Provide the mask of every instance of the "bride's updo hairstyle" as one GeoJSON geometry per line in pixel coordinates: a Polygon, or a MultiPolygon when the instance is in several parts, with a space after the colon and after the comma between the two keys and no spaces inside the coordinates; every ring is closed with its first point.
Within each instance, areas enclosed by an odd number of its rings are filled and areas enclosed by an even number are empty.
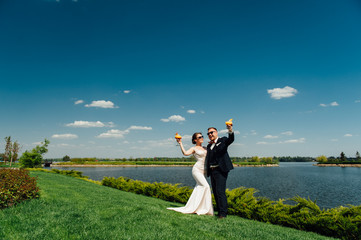
{"type": "Polygon", "coordinates": [[[197,135],[199,134],[203,135],[202,134],[201,132],[197,132],[193,134],[192,139],[192,143],[195,144],[196,143],[197,135]]]}

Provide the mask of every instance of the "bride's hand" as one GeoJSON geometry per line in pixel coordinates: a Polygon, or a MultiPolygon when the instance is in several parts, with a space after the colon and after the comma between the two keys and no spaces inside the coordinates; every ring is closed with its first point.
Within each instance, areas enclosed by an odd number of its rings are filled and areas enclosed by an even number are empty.
{"type": "Polygon", "coordinates": [[[178,139],[177,137],[176,141],[180,144],[181,143],[181,139],[178,139]]]}

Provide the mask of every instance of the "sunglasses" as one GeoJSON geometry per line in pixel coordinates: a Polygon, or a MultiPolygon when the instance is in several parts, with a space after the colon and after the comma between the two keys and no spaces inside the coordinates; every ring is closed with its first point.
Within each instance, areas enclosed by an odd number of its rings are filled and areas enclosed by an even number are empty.
{"type": "Polygon", "coordinates": [[[198,136],[197,139],[202,139],[204,137],[202,136],[198,136]]]}
{"type": "Polygon", "coordinates": [[[211,131],[207,133],[208,137],[210,135],[214,135],[212,134],[216,131],[211,131]]]}

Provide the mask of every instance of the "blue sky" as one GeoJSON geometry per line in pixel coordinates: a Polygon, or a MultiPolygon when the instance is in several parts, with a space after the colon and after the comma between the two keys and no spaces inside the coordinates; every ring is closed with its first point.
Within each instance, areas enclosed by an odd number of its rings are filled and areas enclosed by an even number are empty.
{"type": "MultiPolygon", "coordinates": [[[[360,122],[361,112],[361,3],[355,0],[283,1],[250,0],[246,1],[167,1],[33,0],[6,0],[0,2],[0,104],[1,114],[0,137],[11,136],[22,145],[22,151],[30,149],[46,138],[51,142],[46,157],[126,157],[182,156],[173,138],[176,131],[184,136],[184,143],[190,148],[190,136],[197,131],[206,132],[209,126],[216,126],[224,136],[225,120],[233,118],[236,139],[229,151],[232,156],[338,156],[342,150],[350,157],[361,150],[360,122]]],[[[0,149],[5,148],[2,140],[0,149]]]]}

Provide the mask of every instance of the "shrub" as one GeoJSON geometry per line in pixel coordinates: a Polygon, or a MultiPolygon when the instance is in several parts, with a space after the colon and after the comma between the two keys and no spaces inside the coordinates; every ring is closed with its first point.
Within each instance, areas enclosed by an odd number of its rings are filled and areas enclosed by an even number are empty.
{"type": "Polygon", "coordinates": [[[161,183],[163,182],[157,183],[158,182],[152,183],[144,182],[127,178],[125,177],[120,177],[116,179],[113,177],[105,177],[102,181],[101,185],[107,186],[121,190],[158,198],[168,201],[174,202],[185,203],[187,202],[192,192],[192,189],[188,187],[180,187],[179,184],[174,184],[176,185],[161,183]]]}
{"type": "Polygon", "coordinates": [[[76,163],[81,163],[90,162],[94,162],[98,159],[94,158],[73,158],[69,161],[76,163]]]}
{"type": "Polygon", "coordinates": [[[47,147],[50,142],[46,139],[45,139],[41,146],[37,146],[33,149],[30,151],[25,151],[20,158],[19,161],[21,165],[21,167],[26,168],[28,168],[41,167],[41,166],[43,159],[42,155],[46,153],[48,151],[47,147]]]}
{"type": "Polygon", "coordinates": [[[51,169],[49,172],[55,173],[63,175],[70,176],[78,178],[84,178],[88,179],[89,178],[88,176],[84,176],[83,177],[82,172],[74,170],[65,170],[51,169]]]}
{"type": "Polygon", "coordinates": [[[39,190],[36,184],[36,178],[29,176],[29,172],[24,169],[14,169],[4,168],[0,170],[0,209],[12,206],[25,200],[31,199],[39,197],[39,190]]]}
{"type": "MultiPolygon", "coordinates": [[[[252,188],[242,188],[244,187],[226,191],[228,203],[228,208],[229,214],[236,215],[246,218],[308,231],[316,232],[327,236],[336,237],[344,239],[360,239],[361,233],[361,206],[353,206],[322,210],[317,205],[317,204],[309,199],[305,199],[298,196],[290,199],[288,199],[296,203],[295,205],[289,205],[282,203],[286,200],[272,201],[263,197],[255,197],[256,190],[252,188]]],[[[121,177],[117,179],[106,177],[102,181],[102,185],[112,187],[121,190],[158,198],[169,201],[183,203],[187,202],[192,191],[189,187],[179,187],[179,184],[174,185],[161,183],[151,183],[134,180],[127,178],[121,177]]]]}
{"type": "Polygon", "coordinates": [[[42,159],[42,155],[36,152],[30,151],[32,152],[26,151],[22,154],[22,155],[19,160],[20,163],[23,168],[28,168],[41,167],[43,158],[42,159]]]}

